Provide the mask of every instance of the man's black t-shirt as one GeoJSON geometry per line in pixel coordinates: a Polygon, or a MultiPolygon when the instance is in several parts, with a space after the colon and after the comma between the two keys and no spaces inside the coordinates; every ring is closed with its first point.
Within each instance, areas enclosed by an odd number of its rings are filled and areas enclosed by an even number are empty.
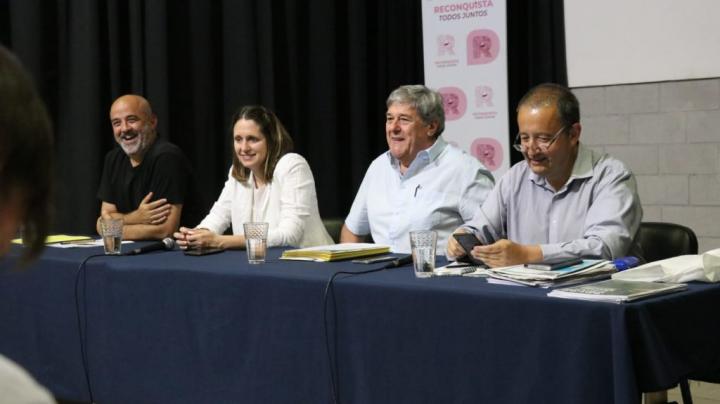
{"type": "Polygon", "coordinates": [[[195,183],[194,174],[189,161],[179,147],[161,138],[157,138],[145,155],[141,164],[133,168],[129,158],[118,145],[106,154],[101,181],[97,196],[102,201],[114,204],[119,213],[128,213],[136,210],[142,200],[149,192],[153,192],[152,201],[164,198],[171,204],[183,204],[182,210],[181,225],[195,226],[199,220],[197,187],[195,183]]]}

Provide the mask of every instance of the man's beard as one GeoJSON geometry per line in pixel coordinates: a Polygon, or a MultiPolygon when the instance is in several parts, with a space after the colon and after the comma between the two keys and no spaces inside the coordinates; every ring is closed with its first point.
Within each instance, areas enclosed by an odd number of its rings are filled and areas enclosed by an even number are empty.
{"type": "Polygon", "coordinates": [[[124,152],[129,156],[131,156],[142,152],[146,150],[149,137],[150,128],[147,127],[147,126],[136,132],[134,131],[127,134],[137,133],[135,138],[136,142],[131,145],[127,145],[123,142],[121,136],[121,142],[119,143],[124,152]]]}

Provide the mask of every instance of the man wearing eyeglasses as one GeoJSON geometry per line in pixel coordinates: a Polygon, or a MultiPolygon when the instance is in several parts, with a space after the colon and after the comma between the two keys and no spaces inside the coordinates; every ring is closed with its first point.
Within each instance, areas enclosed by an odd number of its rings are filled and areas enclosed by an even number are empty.
{"type": "MultiPolygon", "coordinates": [[[[459,228],[456,232],[473,232],[483,244],[472,249],[472,256],[494,267],[536,262],[552,262],[575,257],[611,259],[628,255],[643,256],[633,241],[642,219],[642,210],[633,174],[621,161],[586,148],[580,143],[581,127],[578,101],[568,88],[556,84],[546,83],[532,88],[520,101],[517,108],[518,134],[513,147],[523,154],[525,160],[515,165],[501,179],[470,222],[459,228]]],[[[461,257],[467,254],[451,236],[448,242],[448,257],[461,257]]]]}

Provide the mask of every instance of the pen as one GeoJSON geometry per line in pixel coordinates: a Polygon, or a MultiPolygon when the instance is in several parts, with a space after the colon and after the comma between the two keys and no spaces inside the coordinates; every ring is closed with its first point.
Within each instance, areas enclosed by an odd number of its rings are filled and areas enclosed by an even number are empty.
{"type": "Polygon", "coordinates": [[[419,189],[421,189],[421,185],[417,185],[414,192],[414,196],[412,197],[416,197],[419,189]]]}
{"type": "Polygon", "coordinates": [[[59,243],[63,245],[72,244],[94,244],[96,240],[94,239],[81,239],[83,240],[79,240],[63,241],[59,243]]]}

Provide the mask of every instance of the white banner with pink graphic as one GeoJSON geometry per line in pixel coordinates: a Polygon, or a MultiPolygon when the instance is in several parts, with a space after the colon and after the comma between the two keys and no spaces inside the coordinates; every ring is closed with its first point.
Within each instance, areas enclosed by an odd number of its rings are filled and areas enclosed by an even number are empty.
{"type": "Polygon", "coordinates": [[[507,62],[506,0],[447,1],[435,0],[422,0],[425,85],[439,91],[443,96],[446,119],[446,128],[443,136],[449,142],[467,151],[478,159],[499,179],[509,168],[509,142],[507,62]]]}

